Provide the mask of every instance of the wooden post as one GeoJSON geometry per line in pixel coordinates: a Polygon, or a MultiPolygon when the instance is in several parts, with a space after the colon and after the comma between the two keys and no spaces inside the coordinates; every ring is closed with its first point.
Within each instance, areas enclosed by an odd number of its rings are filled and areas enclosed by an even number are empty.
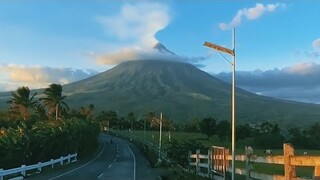
{"type": "Polygon", "coordinates": [[[293,155],[294,157],[294,149],[291,144],[289,144],[285,143],[284,145],[283,143],[284,160],[284,164],[285,178],[286,180],[290,180],[296,178],[296,171],[295,166],[292,166],[291,163],[291,159],[290,159],[293,155]]]}
{"type": "Polygon", "coordinates": [[[314,173],[314,178],[312,179],[316,180],[320,180],[320,164],[318,164],[315,166],[314,173]]]}
{"type": "Polygon", "coordinates": [[[253,150],[250,146],[246,146],[245,148],[246,160],[246,180],[250,180],[251,178],[250,174],[253,168],[253,166],[251,162],[250,163],[250,158],[252,154],[253,156],[253,150]]]}
{"type": "Polygon", "coordinates": [[[200,156],[199,158],[200,153],[200,149],[197,149],[196,152],[196,175],[199,175],[200,169],[199,162],[200,164],[200,156]]]}
{"type": "Polygon", "coordinates": [[[55,160],[51,159],[51,167],[54,168],[54,161],[55,160]]]}

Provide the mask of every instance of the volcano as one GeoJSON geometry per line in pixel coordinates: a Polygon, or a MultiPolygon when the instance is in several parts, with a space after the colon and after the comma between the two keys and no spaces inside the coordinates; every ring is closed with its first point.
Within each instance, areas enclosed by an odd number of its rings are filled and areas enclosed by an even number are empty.
{"type": "MultiPolygon", "coordinates": [[[[188,63],[159,60],[142,60],[125,62],[109,70],[86,79],[63,86],[63,90],[67,98],[67,102],[73,107],[85,106],[89,104],[94,104],[96,108],[97,112],[103,110],[112,110],[121,115],[125,115],[130,112],[134,112],[138,116],[142,117],[148,112],[163,113],[175,122],[183,122],[190,121],[195,118],[201,118],[210,116],[220,120],[231,120],[231,85],[218,79],[188,63]]],[[[292,125],[296,123],[309,124],[317,121],[320,114],[318,110],[320,106],[316,105],[283,100],[262,96],[237,88],[236,91],[236,113],[237,123],[255,123],[261,121],[274,121],[283,125],[292,125]]]]}

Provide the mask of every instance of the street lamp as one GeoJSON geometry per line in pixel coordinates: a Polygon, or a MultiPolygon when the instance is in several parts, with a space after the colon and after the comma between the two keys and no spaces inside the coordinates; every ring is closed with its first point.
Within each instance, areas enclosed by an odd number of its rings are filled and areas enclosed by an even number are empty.
{"type": "Polygon", "coordinates": [[[218,51],[232,66],[232,180],[234,180],[235,172],[235,68],[236,64],[235,45],[235,29],[233,29],[233,41],[232,39],[233,48],[232,50],[215,44],[209,42],[205,42],[203,45],[218,51]],[[231,62],[226,59],[221,53],[221,52],[226,53],[232,56],[233,57],[233,61],[231,62]]]}

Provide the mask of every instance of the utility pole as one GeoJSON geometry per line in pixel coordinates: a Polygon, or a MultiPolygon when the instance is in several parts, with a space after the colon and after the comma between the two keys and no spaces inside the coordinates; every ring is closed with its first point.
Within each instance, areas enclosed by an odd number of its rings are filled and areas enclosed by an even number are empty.
{"type": "Polygon", "coordinates": [[[221,54],[222,57],[232,65],[232,105],[231,109],[232,113],[232,156],[232,180],[234,180],[235,176],[235,130],[236,132],[235,125],[235,80],[236,62],[236,58],[235,39],[235,29],[234,27],[232,34],[232,39],[233,49],[229,49],[209,42],[205,42],[204,45],[217,51],[221,54]],[[227,59],[225,57],[221,52],[226,53],[232,56],[234,60],[230,61],[227,59]]]}
{"type": "Polygon", "coordinates": [[[152,120],[155,120],[158,124],[159,122],[160,127],[159,128],[159,134],[160,132],[159,136],[159,140],[158,155],[158,163],[162,162],[161,161],[161,147],[162,133],[162,129],[163,117],[161,112],[160,114],[160,119],[155,118],[152,120]]]}

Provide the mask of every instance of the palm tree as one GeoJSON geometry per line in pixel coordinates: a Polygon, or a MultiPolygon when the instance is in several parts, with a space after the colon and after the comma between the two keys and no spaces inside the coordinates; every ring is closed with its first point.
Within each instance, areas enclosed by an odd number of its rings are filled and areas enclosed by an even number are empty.
{"type": "Polygon", "coordinates": [[[46,105],[48,109],[48,113],[51,114],[55,112],[56,119],[58,119],[59,111],[61,108],[61,106],[65,106],[68,110],[68,105],[63,101],[66,97],[67,96],[62,96],[62,86],[59,84],[51,84],[49,87],[44,90],[44,94],[47,96],[45,98],[41,98],[41,99],[44,103],[45,107],[46,105]]]}
{"type": "Polygon", "coordinates": [[[37,94],[38,93],[34,93],[30,98],[30,91],[28,87],[26,87],[22,86],[24,87],[19,87],[16,92],[12,92],[12,96],[10,101],[6,102],[8,103],[12,104],[11,105],[10,109],[14,112],[21,114],[24,118],[25,121],[29,115],[29,108],[31,108],[35,106],[37,102],[37,100],[34,100],[34,98],[37,94]]]}

